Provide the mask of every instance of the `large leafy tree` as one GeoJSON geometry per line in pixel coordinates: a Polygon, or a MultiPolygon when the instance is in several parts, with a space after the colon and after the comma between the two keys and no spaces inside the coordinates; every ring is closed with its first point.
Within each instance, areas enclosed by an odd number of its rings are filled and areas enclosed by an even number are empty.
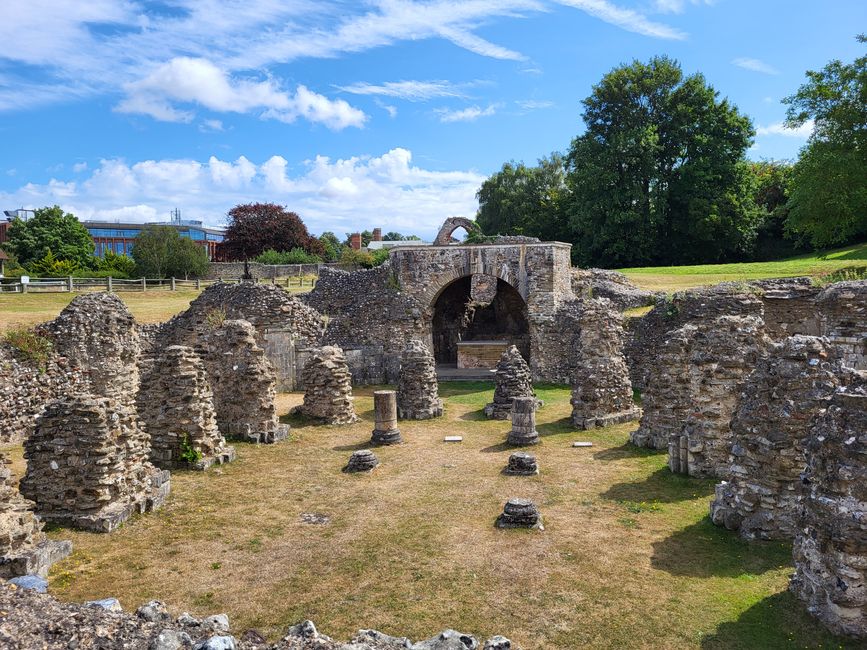
{"type": "Polygon", "coordinates": [[[33,217],[26,221],[16,217],[12,221],[8,229],[8,241],[4,243],[4,247],[14,254],[21,265],[28,267],[34,263],[44,259],[50,252],[54,259],[72,263],[78,267],[89,267],[94,261],[93,257],[94,247],[92,238],[86,229],[73,214],[66,213],[57,205],[36,209],[33,217]]]}
{"type": "Polygon", "coordinates": [[[224,250],[230,258],[245,260],[252,259],[266,250],[287,251],[298,248],[315,255],[321,256],[325,253],[322,244],[317,238],[311,236],[299,215],[279,205],[271,203],[253,203],[234,206],[228,213],[228,223],[223,244],[224,250]]]}
{"type": "Polygon", "coordinates": [[[503,165],[502,169],[484,181],[477,193],[479,204],[476,221],[483,232],[510,235],[536,236],[544,240],[562,239],[567,236],[564,214],[562,208],[566,191],[564,163],[560,153],[554,153],[549,157],[540,159],[536,167],[529,167],[522,163],[509,162],[503,165]]]}
{"type": "MultiPolygon", "coordinates": [[[[814,246],[823,247],[846,243],[867,236],[867,55],[847,64],[835,59],[819,71],[807,71],[807,82],[783,102],[788,104],[787,125],[792,128],[802,127],[810,121],[814,124],[812,134],[795,166],[787,226],[790,232],[808,237],[814,246]]],[[[860,35],[856,40],[867,44],[867,37],[860,35]]]]}
{"type": "Polygon", "coordinates": [[[140,276],[150,278],[182,277],[186,278],[203,276],[207,270],[208,266],[207,255],[203,247],[188,238],[182,238],[176,229],[170,226],[145,226],[135,239],[132,251],[136,273],[140,276]]]}
{"type": "Polygon", "coordinates": [[[581,262],[607,266],[725,260],[745,256],[753,244],[760,214],[752,199],[752,182],[744,157],[755,133],[749,120],[723,98],[698,74],[685,76],[676,60],[657,56],[646,63],[636,61],[608,72],[583,102],[586,132],[573,140],[567,157],[568,215],[575,255],[581,262]]]}

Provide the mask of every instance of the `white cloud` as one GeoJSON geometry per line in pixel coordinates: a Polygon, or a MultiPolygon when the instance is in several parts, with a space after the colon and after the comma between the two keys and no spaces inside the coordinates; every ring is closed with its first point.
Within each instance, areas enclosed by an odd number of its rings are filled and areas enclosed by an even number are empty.
{"type": "Polygon", "coordinates": [[[159,120],[188,122],[193,119],[193,112],[176,109],[171,102],[198,104],[213,111],[242,113],[263,109],[262,116],[292,122],[300,116],[314,123],[322,123],[331,128],[337,130],[351,126],[363,126],[366,115],[343,100],[331,100],[310,90],[302,85],[298,86],[294,96],[280,89],[273,80],[256,81],[247,79],[232,78],[209,60],[177,57],[159,67],[146,77],[125,85],[128,96],[115,109],[120,112],[145,114],[159,120]]]}
{"type": "Polygon", "coordinates": [[[224,126],[222,121],[217,119],[203,119],[199,126],[199,130],[204,133],[211,132],[220,132],[224,131],[224,126]]]}
{"type": "Polygon", "coordinates": [[[606,0],[556,0],[561,4],[579,9],[592,16],[626,30],[650,37],[673,40],[682,40],[686,38],[686,33],[665,24],[653,21],[636,10],[619,7],[606,0]]]}
{"type": "Polygon", "coordinates": [[[770,75],[775,75],[780,74],[778,70],[769,64],[758,59],[745,57],[740,57],[733,60],[731,63],[736,66],[744,69],[770,75]]]}
{"type": "Polygon", "coordinates": [[[492,104],[483,109],[478,106],[473,106],[459,110],[445,109],[447,108],[436,109],[436,113],[438,113],[440,121],[444,123],[463,122],[467,122],[474,121],[480,117],[493,116],[496,112],[497,106],[492,104]]]}
{"type": "Polygon", "coordinates": [[[711,5],[715,3],[715,0],[655,0],[654,6],[657,11],[665,13],[683,13],[683,12],[688,4],[695,5],[711,5]]]}
{"type": "Polygon", "coordinates": [[[88,163],[86,162],[78,162],[80,163],[75,163],[72,168],[74,173],[80,173],[86,171],[88,168],[88,163]]]}
{"type": "Polygon", "coordinates": [[[363,95],[386,96],[416,102],[421,102],[436,98],[448,97],[461,98],[466,96],[461,87],[445,80],[426,81],[406,80],[394,82],[386,82],[379,84],[372,84],[365,82],[360,82],[346,86],[337,86],[341,90],[352,94],[363,95]]]}
{"type": "Polygon", "coordinates": [[[339,234],[360,228],[378,226],[431,238],[446,217],[454,215],[473,216],[477,208],[475,193],[485,177],[473,171],[434,171],[413,165],[411,151],[397,147],[380,156],[361,156],[339,159],[318,156],[293,173],[287,160],[278,154],[257,165],[243,156],[232,162],[212,156],[205,163],[194,160],[150,160],[128,163],[122,160],[103,160],[81,183],[56,178],[43,185],[27,184],[12,192],[0,193],[2,204],[35,207],[56,203],[83,219],[127,220],[141,222],[167,219],[170,210],[178,206],[186,217],[202,219],[211,226],[221,224],[228,209],[241,202],[270,201],[288,206],[300,214],[313,232],[332,230],[339,234]]]}
{"type": "Polygon", "coordinates": [[[518,100],[515,104],[526,110],[535,110],[551,108],[555,105],[554,102],[546,100],[518,100]]]}
{"type": "Polygon", "coordinates": [[[774,123],[764,126],[758,126],[756,130],[758,136],[762,136],[775,135],[795,138],[806,139],[812,134],[815,125],[812,120],[808,120],[798,128],[792,129],[786,127],[785,123],[781,122],[774,123]]]}

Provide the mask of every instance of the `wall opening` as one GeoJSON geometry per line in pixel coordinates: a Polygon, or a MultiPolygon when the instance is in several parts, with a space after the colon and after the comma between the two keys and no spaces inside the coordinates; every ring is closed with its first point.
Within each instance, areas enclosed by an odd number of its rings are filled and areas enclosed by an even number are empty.
{"type": "Polygon", "coordinates": [[[459,343],[492,341],[516,345],[524,357],[529,361],[530,340],[527,305],[516,289],[502,279],[496,278],[496,292],[487,304],[479,304],[471,296],[472,276],[466,276],[451,283],[443,290],[435,301],[432,320],[432,331],[436,363],[444,365],[457,365],[459,343]]]}

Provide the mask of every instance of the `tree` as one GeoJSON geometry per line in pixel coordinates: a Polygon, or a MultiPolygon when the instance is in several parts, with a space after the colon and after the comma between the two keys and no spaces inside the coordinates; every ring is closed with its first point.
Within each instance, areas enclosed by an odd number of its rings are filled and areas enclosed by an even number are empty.
{"type": "Polygon", "coordinates": [[[132,250],[132,255],[137,273],[142,277],[156,278],[175,277],[189,278],[204,275],[208,267],[207,255],[203,247],[189,239],[181,237],[176,229],[170,226],[153,225],[145,227],[136,238],[132,250]]]}
{"type": "Polygon", "coordinates": [[[390,231],[382,237],[383,241],[405,241],[407,238],[403,234],[394,231],[390,231]]]}
{"type": "Polygon", "coordinates": [[[320,235],[319,240],[323,248],[323,259],[328,262],[336,262],[340,257],[343,246],[337,237],[333,232],[327,231],[320,235]]]}
{"type": "MultiPolygon", "coordinates": [[[[867,235],[867,56],[861,56],[848,65],[834,59],[820,71],[807,71],[807,80],[795,94],[782,100],[788,105],[787,127],[798,128],[813,120],[813,131],[794,168],[787,229],[791,234],[807,236],[815,247],[824,247],[852,242],[867,235]]],[[[867,37],[860,35],[856,39],[861,43],[867,43],[867,37]]]]}
{"type": "Polygon", "coordinates": [[[229,222],[225,235],[223,245],[226,254],[233,259],[248,260],[254,258],[266,250],[289,251],[295,248],[300,248],[314,255],[322,256],[324,252],[322,245],[318,239],[311,236],[302,220],[296,213],[288,211],[285,207],[270,203],[254,203],[234,206],[228,213],[229,222]]]}
{"type": "Polygon", "coordinates": [[[758,230],[753,259],[762,260],[780,258],[797,252],[800,248],[800,242],[787,238],[786,225],[789,213],[788,204],[792,183],[793,165],[786,161],[765,161],[748,163],[753,185],[753,199],[761,214],[761,220],[758,230]]]}
{"type": "Polygon", "coordinates": [[[36,209],[33,217],[26,221],[17,217],[13,219],[8,229],[8,240],[3,246],[16,255],[20,264],[26,267],[45,258],[49,251],[56,260],[70,262],[79,267],[89,267],[94,261],[93,255],[94,249],[92,238],[86,229],[73,214],[66,213],[57,205],[36,209]]]}
{"type": "Polygon", "coordinates": [[[581,262],[611,267],[637,264],[727,260],[746,256],[752,247],[760,214],[752,200],[749,175],[744,156],[755,135],[750,120],[716,92],[699,73],[685,77],[677,61],[658,56],[647,63],[636,61],[608,72],[583,102],[586,132],[573,140],[567,158],[567,212],[575,256],[581,262]]]}
{"type": "Polygon", "coordinates": [[[544,240],[557,240],[568,236],[562,205],[566,192],[564,161],[561,154],[554,152],[550,157],[539,159],[537,167],[528,167],[522,163],[511,162],[504,164],[501,170],[485,180],[476,195],[480,205],[475,220],[485,233],[534,236],[544,240]]]}

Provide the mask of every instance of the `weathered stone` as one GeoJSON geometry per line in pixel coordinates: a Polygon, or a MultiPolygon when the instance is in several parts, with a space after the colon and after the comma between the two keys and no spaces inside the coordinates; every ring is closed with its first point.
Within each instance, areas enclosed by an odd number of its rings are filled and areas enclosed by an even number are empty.
{"type": "Polygon", "coordinates": [[[523,452],[515,452],[510,455],[507,466],[503,470],[505,474],[521,476],[535,475],[539,474],[536,456],[523,452]]]}
{"type": "Polygon", "coordinates": [[[538,509],[534,503],[528,499],[518,498],[512,498],[505,504],[503,513],[497,519],[495,525],[499,528],[543,528],[541,516],[538,509]]]}
{"type": "Polygon", "coordinates": [[[821,290],[811,277],[797,277],[762,280],[751,282],[750,285],[759,289],[758,296],[763,304],[765,325],[768,336],[775,341],[780,341],[789,336],[798,334],[816,336],[821,335],[822,328],[821,319],[816,300],[821,290]]]}
{"type": "Polygon", "coordinates": [[[419,339],[411,339],[401,354],[401,364],[397,392],[397,402],[398,414],[401,419],[412,419],[421,420],[439,417],[443,415],[443,403],[438,394],[438,383],[434,358],[427,346],[419,339]]]}
{"type": "Polygon", "coordinates": [[[816,300],[821,314],[822,334],[843,351],[842,361],[844,366],[861,370],[867,369],[867,281],[848,281],[831,284],[820,293],[816,300]]]}
{"type": "Polygon", "coordinates": [[[533,397],[536,407],[541,406],[541,401],[535,399],[532,383],[530,368],[514,344],[505,351],[497,365],[495,377],[495,389],[493,401],[485,406],[484,412],[487,417],[495,419],[508,419],[512,409],[513,399],[519,397],[533,397]]]}
{"type": "Polygon", "coordinates": [[[728,480],[718,485],[710,510],[713,523],[739,532],[742,537],[749,539],[791,539],[797,531],[797,516],[801,494],[799,476],[805,464],[804,444],[810,429],[810,421],[824,410],[839,382],[840,369],[836,351],[825,338],[794,336],[773,347],[768,357],[760,360],[740,394],[736,410],[731,420],[733,436],[728,480]]]}
{"type": "Polygon", "coordinates": [[[601,300],[584,300],[582,304],[580,320],[581,324],[576,347],[573,353],[574,367],[571,378],[572,394],[572,423],[581,430],[611,425],[638,419],[642,411],[634,404],[633,393],[625,358],[623,354],[623,338],[622,317],[610,307],[610,302],[601,300]]]}
{"type": "Polygon", "coordinates": [[[616,310],[622,311],[627,309],[651,305],[664,294],[642,290],[633,283],[622,273],[611,270],[593,268],[587,269],[573,268],[571,278],[573,292],[577,297],[592,298],[604,298],[609,299],[616,310]]]}
{"type": "Polygon", "coordinates": [[[836,392],[826,411],[813,422],[806,444],[806,470],[803,475],[805,490],[793,551],[795,570],[789,589],[807,605],[807,609],[833,632],[867,639],[867,373],[861,371],[845,375],[843,386],[836,392]]]}
{"type": "Polygon", "coordinates": [[[226,463],[235,459],[235,449],[227,445],[217,426],[213,396],[202,361],[191,348],[184,346],[168,346],[159,358],[142,365],[145,370],[137,400],[140,422],[151,437],[150,459],[155,465],[164,469],[183,467],[204,470],[216,463],[226,463]]]}
{"type": "Polygon", "coordinates": [[[87,607],[97,607],[109,611],[118,612],[123,611],[121,604],[117,598],[110,597],[91,601],[87,601],[83,604],[87,607]]]}
{"type": "Polygon", "coordinates": [[[253,326],[245,320],[226,320],[199,339],[199,348],[207,373],[207,378],[212,390],[218,430],[227,438],[257,443],[273,443],[286,439],[289,427],[279,422],[275,406],[276,390],[276,377],[272,366],[261,347],[257,343],[253,326]]]}
{"type": "Polygon", "coordinates": [[[369,450],[359,450],[352,453],[348,462],[343,471],[348,473],[359,472],[368,472],[373,470],[379,463],[379,461],[373,452],[369,450]]]}
{"type": "Polygon", "coordinates": [[[509,639],[500,635],[497,635],[487,640],[484,645],[483,650],[512,650],[512,644],[509,639]]]}
{"type": "Polygon", "coordinates": [[[387,445],[398,444],[402,442],[401,434],[397,426],[397,404],[395,391],[387,390],[374,391],[375,428],[372,433],[371,443],[377,445],[387,445]]]}
{"type": "Polygon", "coordinates": [[[37,593],[47,593],[48,587],[48,581],[43,577],[35,575],[23,575],[21,576],[14,577],[8,580],[9,584],[14,585],[21,589],[33,591],[37,593]]]}
{"type": "Polygon", "coordinates": [[[508,444],[522,446],[533,445],[539,443],[539,435],[535,427],[535,412],[538,400],[534,397],[517,397],[513,399],[513,404],[511,412],[511,418],[512,426],[507,439],[508,444]]]}
{"type": "Polygon", "coordinates": [[[302,373],[305,390],[303,404],[295,410],[306,416],[320,420],[328,424],[351,424],[359,419],[354,411],[350,373],[342,349],[332,346],[325,346],[314,351],[307,362],[302,373]]]}
{"type": "Polygon", "coordinates": [[[473,636],[449,629],[430,639],[416,643],[411,646],[411,650],[476,650],[478,647],[478,642],[473,636]]]}

